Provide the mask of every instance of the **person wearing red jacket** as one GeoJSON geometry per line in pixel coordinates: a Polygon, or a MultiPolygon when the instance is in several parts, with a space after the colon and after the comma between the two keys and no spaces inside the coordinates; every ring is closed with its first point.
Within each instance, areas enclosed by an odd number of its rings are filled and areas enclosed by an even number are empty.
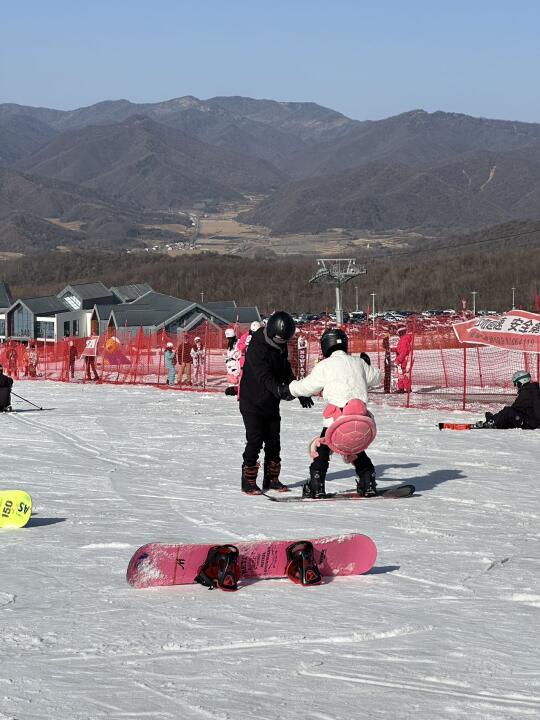
{"type": "Polygon", "coordinates": [[[411,393],[411,381],[410,376],[412,351],[413,347],[413,337],[412,333],[408,332],[405,326],[398,327],[399,340],[395,349],[396,356],[395,361],[398,374],[397,388],[396,392],[401,393],[411,393]]]}

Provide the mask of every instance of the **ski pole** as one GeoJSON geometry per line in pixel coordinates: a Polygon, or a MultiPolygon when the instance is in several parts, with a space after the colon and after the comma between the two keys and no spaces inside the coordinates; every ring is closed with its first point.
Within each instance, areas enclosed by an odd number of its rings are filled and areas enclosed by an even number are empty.
{"type": "Polygon", "coordinates": [[[43,410],[43,408],[37,405],[23,397],[13,392],[11,392],[12,395],[22,400],[35,407],[39,410],[43,410]]]}

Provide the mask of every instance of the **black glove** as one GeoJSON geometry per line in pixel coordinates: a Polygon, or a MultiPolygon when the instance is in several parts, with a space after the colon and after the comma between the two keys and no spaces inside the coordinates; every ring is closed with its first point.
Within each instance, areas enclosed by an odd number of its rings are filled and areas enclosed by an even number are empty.
{"type": "Polygon", "coordinates": [[[371,365],[371,361],[369,355],[366,354],[368,353],[363,352],[360,354],[360,358],[368,365],[371,365]]]}
{"type": "Polygon", "coordinates": [[[289,392],[289,385],[285,383],[278,385],[278,391],[280,400],[291,401],[295,399],[293,395],[289,392]]]}
{"type": "Polygon", "coordinates": [[[304,408],[311,408],[314,404],[314,402],[311,397],[298,397],[299,401],[303,409],[304,408]]]}

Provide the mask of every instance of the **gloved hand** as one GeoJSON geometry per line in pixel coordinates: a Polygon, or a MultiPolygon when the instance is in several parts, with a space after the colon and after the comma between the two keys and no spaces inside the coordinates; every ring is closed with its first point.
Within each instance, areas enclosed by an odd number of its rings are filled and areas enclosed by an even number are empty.
{"type": "Polygon", "coordinates": [[[298,397],[299,401],[303,409],[304,408],[311,408],[314,404],[314,402],[311,397],[298,397]]]}
{"type": "Polygon", "coordinates": [[[291,401],[295,399],[293,395],[289,392],[289,384],[283,383],[278,385],[278,391],[280,400],[291,401]]]}
{"type": "Polygon", "coordinates": [[[360,358],[368,365],[371,365],[371,361],[369,355],[366,354],[368,353],[363,352],[360,354],[360,358]]]}

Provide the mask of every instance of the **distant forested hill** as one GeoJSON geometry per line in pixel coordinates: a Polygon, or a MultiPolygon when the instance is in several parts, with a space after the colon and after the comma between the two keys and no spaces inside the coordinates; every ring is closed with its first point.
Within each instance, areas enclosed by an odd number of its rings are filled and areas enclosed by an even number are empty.
{"type": "MultiPolygon", "coordinates": [[[[6,261],[0,264],[0,279],[8,282],[16,295],[35,295],[56,292],[67,283],[101,280],[110,286],[137,282],[149,282],[155,290],[185,298],[199,298],[202,291],[206,300],[235,299],[239,305],[258,305],[263,312],[284,308],[293,311],[320,311],[334,308],[334,290],[329,286],[314,286],[308,284],[315,271],[315,259],[296,256],[254,259],[205,253],[175,258],[155,253],[73,252],[67,253],[53,252],[6,261]]],[[[468,235],[445,236],[432,241],[427,250],[420,247],[413,250],[359,257],[367,266],[368,274],[357,279],[361,309],[368,307],[371,292],[377,292],[377,308],[420,309],[459,306],[462,297],[470,298],[471,290],[477,291],[477,308],[506,310],[510,307],[512,286],[517,287],[517,301],[532,309],[536,288],[540,283],[540,222],[513,222],[468,235]]],[[[355,306],[354,283],[345,287],[345,309],[352,310],[355,306]]]]}
{"type": "MultiPolygon", "coordinates": [[[[68,111],[0,103],[0,166],[5,179],[7,171],[20,173],[0,183],[0,214],[28,212],[44,221],[53,216],[75,222],[111,223],[118,229],[123,222],[131,235],[111,237],[110,247],[128,246],[141,211],[209,211],[226,203],[245,204],[246,198],[261,197],[259,205],[243,218],[251,223],[262,224],[279,234],[322,231],[335,226],[358,230],[415,230],[426,234],[471,230],[515,219],[540,218],[540,124],[477,118],[455,113],[415,110],[378,121],[357,121],[314,103],[281,102],[243,97],[216,97],[205,100],[188,95],[163,102],[135,104],[125,100],[110,100],[68,111]],[[11,192],[23,177],[37,188],[34,194],[11,192]],[[51,216],[50,209],[56,205],[64,212],[51,216]],[[99,196],[99,201],[83,195],[91,190],[99,196]],[[65,201],[70,194],[73,200],[68,212],[65,201]],[[51,181],[64,183],[62,193],[51,181]]],[[[36,226],[34,222],[19,224],[20,247],[24,248],[24,227],[36,226]]],[[[36,250],[36,233],[25,244],[36,250]]],[[[42,248],[54,246],[54,238],[48,236],[42,248]]],[[[67,239],[58,229],[58,245],[67,239]]]]}

